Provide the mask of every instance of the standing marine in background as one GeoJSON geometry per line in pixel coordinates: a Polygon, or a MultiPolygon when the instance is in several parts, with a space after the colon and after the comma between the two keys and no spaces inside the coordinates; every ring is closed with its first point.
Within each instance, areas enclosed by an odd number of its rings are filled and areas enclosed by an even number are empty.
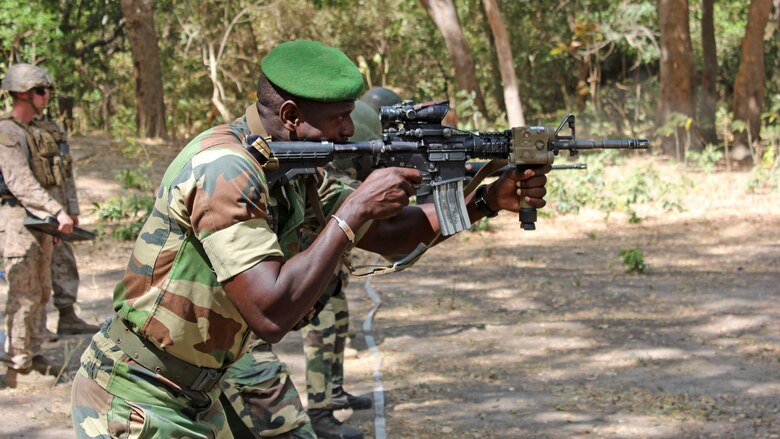
{"type": "Polygon", "coordinates": [[[44,338],[45,308],[51,294],[51,264],[54,241],[52,236],[29,230],[22,224],[28,213],[41,218],[49,216],[57,218],[60,232],[70,233],[75,225],[68,211],[70,195],[75,198],[75,188],[65,184],[71,177],[71,170],[56,144],[46,141],[40,129],[31,125],[33,118],[41,116],[50,99],[53,82],[45,69],[28,64],[17,64],[10,67],[2,83],[2,88],[10,93],[13,103],[13,112],[0,117],[0,170],[3,178],[0,187],[0,224],[3,228],[3,254],[8,288],[5,312],[6,347],[8,368],[4,380],[6,386],[29,385],[52,385],[56,377],[46,374],[51,372],[52,366],[42,354],[41,346],[44,338]]]}
{"type": "MultiPolygon", "coordinates": [[[[63,241],[54,246],[52,258],[52,279],[53,303],[59,314],[56,335],[93,334],[99,330],[99,326],[88,324],[76,315],[74,306],[77,300],[79,281],[79,276],[76,259],[72,247],[69,243],[63,241]]],[[[65,129],[46,115],[41,115],[33,118],[30,126],[40,131],[42,140],[51,145],[56,145],[63,162],[66,176],[62,191],[53,194],[65,207],[75,226],[79,226],[79,218],[80,212],[73,172],[73,163],[65,129]]],[[[45,318],[43,322],[45,329],[45,318]]]]}

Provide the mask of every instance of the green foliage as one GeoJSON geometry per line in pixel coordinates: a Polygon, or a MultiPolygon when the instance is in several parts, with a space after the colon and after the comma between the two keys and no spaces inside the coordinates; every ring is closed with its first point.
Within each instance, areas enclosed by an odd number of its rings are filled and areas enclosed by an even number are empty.
{"type": "Polygon", "coordinates": [[[759,190],[776,191],[780,190],[780,157],[778,157],[779,150],[776,146],[765,150],[762,159],[761,163],[752,169],[747,185],[747,191],[753,193],[761,191],[759,190]]]}
{"type": "Polygon", "coordinates": [[[40,2],[32,2],[24,0],[4,0],[0,13],[0,67],[3,71],[12,63],[23,62],[36,63],[48,59],[55,50],[57,40],[62,36],[57,27],[58,23],[57,13],[40,2]]]}
{"type": "Polygon", "coordinates": [[[571,170],[554,172],[548,176],[547,191],[548,208],[539,212],[543,214],[552,211],[559,214],[570,214],[579,212],[583,206],[603,211],[608,216],[613,212],[625,212],[628,216],[628,222],[632,224],[639,223],[642,219],[636,211],[636,206],[655,202],[665,211],[682,211],[680,197],[696,185],[683,174],[679,180],[664,178],[652,164],[617,176],[609,176],[608,169],[620,165],[624,156],[614,150],[582,155],[582,159],[589,168],[583,171],[571,170]]]}
{"type": "Polygon", "coordinates": [[[469,230],[472,232],[487,232],[491,230],[491,227],[489,222],[489,218],[485,217],[472,224],[469,230]]]}
{"type": "Polygon", "coordinates": [[[134,193],[127,195],[113,197],[102,203],[94,202],[93,207],[97,214],[98,220],[97,229],[99,236],[110,236],[116,239],[127,241],[136,239],[143,225],[145,219],[152,210],[154,201],[151,196],[134,193]]]}
{"type": "Polygon", "coordinates": [[[715,170],[717,163],[724,159],[724,153],[714,145],[708,144],[701,152],[693,151],[686,151],[686,162],[707,174],[712,174],[715,170]]]}
{"type": "Polygon", "coordinates": [[[780,190],[780,94],[776,94],[771,97],[771,102],[768,110],[762,116],[763,125],[761,133],[764,144],[760,162],[753,168],[747,187],[748,192],[757,192],[761,190],[777,191],[780,190]]]}
{"type": "Polygon", "coordinates": [[[151,184],[148,177],[143,169],[128,169],[121,171],[115,175],[115,180],[121,182],[123,189],[135,189],[145,191],[151,189],[151,184]]]}
{"type": "Polygon", "coordinates": [[[620,251],[619,255],[623,266],[628,273],[642,273],[649,268],[649,265],[645,262],[643,253],[640,248],[636,247],[637,248],[624,249],[620,251]]]}
{"type": "MultiPolygon", "coordinates": [[[[486,115],[474,111],[475,96],[457,90],[452,59],[440,33],[418,0],[291,0],[283,2],[259,2],[251,0],[161,0],[153,3],[158,34],[168,127],[174,136],[185,137],[240,114],[254,95],[259,61],[276,43],[293,38],[310,38],[340,47],[357,63],[370,85],[392,86],[402,97],[419,100],[450,98],[463,129],[506,129],[503,90],[493,37],[481,0],[458,0],[455,4],[487,107],[486,115]],[[212,71],[209,61],[211,51],[218,60],[212,71]],[[219,100],[228,113],[217,110],[219,100]]],[[[577,112],[581,136],[646,136],[654,132],[658,92],[659,33],[656,1],[630,1],[582,0],[548,2],[508,1],[498,2],[507,30],[527,124],[555,124],[564,112],[577,112]]],[[[39,62],[53,72],[60,97],[73,98],[76,132],[101,129],[122,140],[135,131],[135,87],[132,62],[118,2],[103,1],[7,0],[0,14],[0,73],[9,61],[39,62]]],[[[719,69],[718,90],[728,103],[739,63],[740,46],[748,16],[744,1],[725,0],[714,9],[719,69]]],[[[777,38],[766,39],[767,90],[770,97],[780,89],[780,45],[777,38]]],[[[692,44],[697,65],[701,65],[700,0],[690,2],[692,44]]],[[[678,135],[679,150],[687,149],[690,122],[672,118],[656,134],[678,135]]],[[[696,166],[711,164],[715,156],[692,158],[696,166]]]]}
{"type": "Polygon", "coordinates": [[[100,237],[108,236],[121,240],[135,240],[140,232],[146,218],[152,211],[154,204],[154,197],[148,193],[150,186],[149,179],[143,169],[130,169],[120,171],[114,178],[122,184],[123,194],[112,197],[103,202],[93,202],[93,209],[97,216],[97,232],[100,237]]]}

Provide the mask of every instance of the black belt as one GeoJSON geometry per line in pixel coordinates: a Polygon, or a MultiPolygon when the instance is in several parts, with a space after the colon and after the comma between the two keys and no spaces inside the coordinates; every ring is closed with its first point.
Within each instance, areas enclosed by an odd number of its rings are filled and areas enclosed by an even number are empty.
{"type": "Polygon", "coordinates": [[[209,392],[224,374],[225,369],[217,369],[198,367],[173,356],[161,350],[145,338],[139,336],[128,327],[121,318],[115,317],[107,329],[109,337],[120,347],[122,351],[136,362],[145,368],[155,372],[181,386],[196,391],[209,392]]]}

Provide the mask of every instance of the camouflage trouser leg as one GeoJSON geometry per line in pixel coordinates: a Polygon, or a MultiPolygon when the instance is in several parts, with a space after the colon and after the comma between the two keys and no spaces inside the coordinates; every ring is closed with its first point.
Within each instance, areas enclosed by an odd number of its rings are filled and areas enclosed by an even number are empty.
{"type": "Polygon", "coordinates": [[[23,257],[4,258],[4,265],[8,282],[7,299],[5,311],[6,350],[11,367],[17,369],[25,369],[31,367],[33,356],[41,353],[41,347],[44,340],[41,321],[45,316],[45,307],[51,295],[50,265],[52,248],[52,239],[44,236],[38,239],[37,245],[32,245],[23,257]]]}
{"type": "Polygon", "coordinates": [[[304,327],[301,331],[303,337],[304,351],[306,363],[306,376],[308,403],[308,409],[325,409],[331,406],[333,388],[343,385],[343,358],[348,329],[348,315],[346,297],[342,288],[333,295],[311,324],[304,327]]]}
{"type": "Polygon", "coordinates": [[[334,350],[334,361],[332,367],[332,380],[334,388],[343,387],[344,381],[344,355],[349,329],[349,317],[348,304],[344,288],[331,298],[334,313],[335,315],[336,339],[334,350]]]}
{"type": "Polygon", "coordinates": [[[225,407],[231,429],[236,437],[263,437],[309,439],[316,439],[308,417],[303,408],[298,394],[288,373],[287,368],[270,349],[270,345],[258,340],[250,346],[250,351],[229,367],[219,384],[223,392],[221,399],[225,407]]]}
{"type": "Polygon", "coordinates": [[[76,259],[71,245],[65,242],[61,242],[54,246],[52,257],[52,281],[53,303],[55,307],[59,310],[73,306],[76,302],[79,284],[79,277],[76,259]]]}
{"type": "Polygon", "coordinates": [[[76,438],[104,438],[111,437],[134,438],[170,438],[229,439],[233,436],[227,424],[223,407],[219,401],[220,389],[216,387],[208,392],[198,392],[177,387],[153,372],[140,366],[122,352],[106,334],[104,325],[103,330],[95,335],[81,358],[81,366],[73,382],[71,398],[72,419],[76,438]]]}

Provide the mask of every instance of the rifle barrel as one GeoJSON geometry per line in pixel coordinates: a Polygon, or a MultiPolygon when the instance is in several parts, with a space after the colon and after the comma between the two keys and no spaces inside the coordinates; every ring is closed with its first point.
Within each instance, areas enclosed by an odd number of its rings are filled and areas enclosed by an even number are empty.
{"type": "Polygon", "coordinates": [[[649,146],[649,141],[645,139],[621,139],[617,140],[586,140],[564,141],[558,143],[558,147],[561,149],[578,150],[601,149],[647,149],[649,146]]]}

